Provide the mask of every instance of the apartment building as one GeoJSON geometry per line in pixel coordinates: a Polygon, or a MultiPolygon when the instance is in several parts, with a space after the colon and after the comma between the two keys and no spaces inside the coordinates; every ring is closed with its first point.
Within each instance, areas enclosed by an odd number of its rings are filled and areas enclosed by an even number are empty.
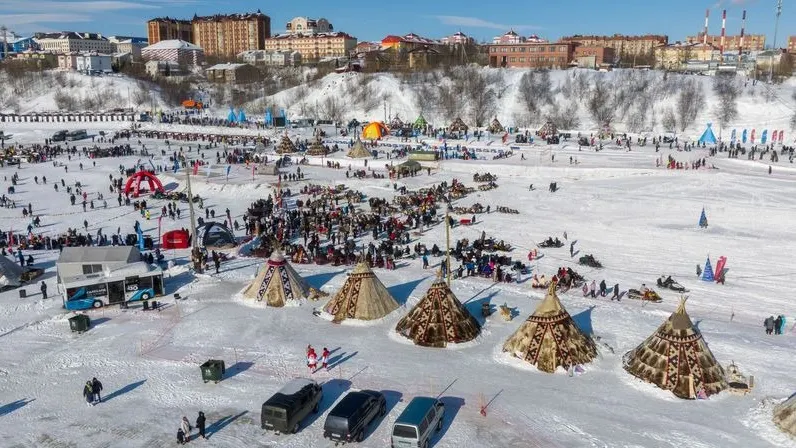
{"type": "Polygon", "coordinates": [[[515,68],[566,68],[573,61],[576,44],[569,42],[548,42],[536,36],[528,38],[517,35],[513,30],[494,39],[492,44],[488,46],[488,58],[490,67],[515,68]]]}
{"type": "Polygon", "coordinates": [[[147,22],[147,33],[149,46],[165,40],[180,40],[189,42],[193,42],[194,38],[193,33],[193,26],[190,20],[180,20],[167,17],[157,18],[152,19],[147,22]]]}
{"type": "Polygon", "coordinates": [[[614,49],[609,47],[600,47],[576,46],[574,50],[574,59],[579,68],[585,68],[596,69],[605,66],[610,66],[615,63],[616,55],[614,49]]]}
{"type": "Polygon", "coordinates": [[[32,37],[42,51],[58,53],[79,52],[86,52],[109,53],[113,51],[110,41],[105,37],[100,34],[92,33],[81,33],[67,31],[56,33],[37,33],[32,37]]]}
{"type": "Polygon", "coordinates": [[[256,13],[221,15],[201,17],[195,16],[192,21],[193,29],[193,43],[203,49],[206,55],[234,58],[239,53],[250,50],[258,50],[265,49],[265,40],[271,37],[270,18],[258,11],[256,13]]]}
{"type": "Polygon", "coordinates": [[[146,47],[141,51],[142,59],[149,61],[156,60],[165,61],[169,61],[188,66],[200,65],[204,60],[204,53],[203,49],[189,42],[178,40],[166,40],[146,47]]]}
{"type": "Polygon", "coordinates": [[[260,65],[271,66],[296,66],[301,65],[302,57],[298,51],[279,51],[257,50],[252,50],[238,54],[238,59],[246,63],[256,66],[260,65]]]}
{"type": "Polygon", "coordinates": [[[301,54],[301,60],[305,63],[317,62],[325,58],[335,58],[346,57],[357,47],[357,39],[354,37],[342,32],[324,32],[320,33],[305,34],[299,33],[281,34],[265,40],[265,50],[272,52],[291,52],[295,51],[301,54]]]}
{"type": "Polygon", "coordinates": [[[326,33],[334,32],[333,25],[325,18],[314,19],[305,17],[295,17],[286,24],[286,34],[303,34],[326,33]]]}
{"type": "MultiPolygon", "coordinates": [[[[741,47],[741,36],[737,35],[725,36],[724,41],[724,51],[737,51],[740,47],[743,52],[758,51],[764,51],[766,36],[762,34],[750,34],[743,36],[743,46],[741,47]]],[[[696,35],[687,37],[685,42],[695,44],[703,44],[705,41],[705,33],[699,33],[696,35]]],[[[721,35],[707,35],[707,43],[717,48],[721,48],[721,35]]]]}
{"type": "Polygon", "coordinates": [[[564,37],[560,41],[565,42],[573,43],[578,46],[589,47],[601,47],[612,48],[617,56],[622,57],[635,57],[652,55],[657,47],[668,44],[668,36],[662,35],[650,35],[632,36],[619,34],[615,34],[610,36],[586,35],[576,35],[564,37]]]}

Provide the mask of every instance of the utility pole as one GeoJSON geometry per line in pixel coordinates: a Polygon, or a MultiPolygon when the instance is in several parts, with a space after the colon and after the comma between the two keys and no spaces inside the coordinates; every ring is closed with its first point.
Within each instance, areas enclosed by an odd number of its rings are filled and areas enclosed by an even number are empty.
{"type": "Polygon", "coordinates": [[[775,25],[773,46],[773,50],[770,62],[769,73],[769,82],[773,84],[773,72],[774,58],[777,52],[777,39],[779,18],[780,18],[782,11],[782,0],[777,0],[776,14],[775,25]]]}
{"type": "Polygon", "coordinates": [[[451,250],[450,241],[450,213],[451,207],[449,203],[446,209],[445,219],[446,221],[446,261],[445,259],[446,267],[446,274],[447,284],[449,288],[451,284],[451,273],[450,254],[451,250]]]}
{"type": "Polygon", "coordinates": [[[202,261],[199,257],[200,254],[198,246],[198,233],[196,223],[193,198],[190,178],[191,170],[190,165],[186,165],[186,179],[189,209],[190,221],[191,225],[192,257],[195,272],[202,273],[202,261]]]}

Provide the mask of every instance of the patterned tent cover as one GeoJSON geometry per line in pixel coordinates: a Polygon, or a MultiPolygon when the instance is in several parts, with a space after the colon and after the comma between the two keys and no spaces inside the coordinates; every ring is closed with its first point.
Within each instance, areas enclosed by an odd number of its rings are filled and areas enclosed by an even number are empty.
{"type": "Polygon", "coordinates": [[[457,117],[449,127],[449,131],[452,132],[467,132],[469,128],[460,117],[457,117]]]}
{"type": "Polygon", "coordinates": [[[254,299],[259,302],[265,301],[267,306],[276,307],[283,307],[289,302],[310,297],[310,288],[308,284],[293,268],[279,251],[275,250],[255,278],[244,291],[244,297],[254,299]]]}
{"type": "Polygon", "coordinates": [[[276,150],[277,154],[288,154],[297,152],[297,149],[295,145],[286,134],[283,135],[279,144],[276,150]]]}
{"type": "Polygon", "coordinates": [[[381,319],[399,307],[398,303],[391,295],[383,284],[365,262],[360,262],[349,275],[341,289],[327,304],[324,309],[328,313],[334,316],[333,322],[338,323],[346,319],[370,320],[381,319]]]}
{"type": "Polygon", "coordinates": [[[308,156],[309,155],[318,156],[322,156],[327,155],[327,151],[323,144],[322,140],[320,136],[316,136],[316,137],[310,145],[306,152],[308,156]]]}
{"type": "Polygon", "coordinates": [[[444,279],[438,278],[431,286],[422,299],[397,323],[396,332],[412,340],[416,345],[434,347],[444,347],[449,343],[461,343],[473,340],[480,334],[481,327],[478,322],[462,304],[450,289],[444,279]]]}
{"type": "Polygon", "coordinates": [[[559,367],[567,370],[571,367],[591,362],[597,355],[597,350],[594,341],[580,330],[563,306],[556,294],[556,282],[551,282],[545,298],[533,313],[504,344],[503,351],[511,354],[534,365],[541,371],[552,373],[559,367]]]}
{"type": "Polygon", "coordinates": [[[348,157],[353,158],[368,158],[373,156],[364,146],[361,140],[357,138],[357,140],[347,154],[348,157]]]}
{"type": "Polygon", "coordinates": [[[796,437],[796,392],[791,397],[776,407],[774,411],[773,418],[774,423],[783,431],[795,437],[796,437]]]}
{"type": "Polygon", "coordinates": [[[547,121],[538,131],[539,135],[549,136],[556,135],[558,132],[556,125],[551,121],[547,121]]]}
{"type": "Polygon", "coordinates": [[[428,123],[427,122],[423,115],[421,114],[415,121],[413,125],[414,128],[421,129],[426,127],[428,123]]]}
{"type": "Polygon", "coordinates": [[[693,399],[702,394],[708,396],[716,394],[728,388],[724,369],[716,360],[698,329],[694,326],[685,308],[686,299],[682,299],[677,309],[654,333],[635,349],[624,355],[624,368],[630,374],[655,385],[662,389],[671,391],[678,398],[693,399]]]}

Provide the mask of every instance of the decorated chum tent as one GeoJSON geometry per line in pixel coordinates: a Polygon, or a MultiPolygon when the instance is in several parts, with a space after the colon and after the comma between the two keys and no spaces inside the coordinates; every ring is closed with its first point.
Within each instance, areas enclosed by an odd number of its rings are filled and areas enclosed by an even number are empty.
{"type": "Polygon", "coordinates": [[[469,128],[460,117],[457,117],[451,124],[448,129],[451,132],[467,132],[469,128]]]}
{"type": "Polygon", "coordinates": [[[364,146],[361,140],[357,139],[353,146],[347,154],[348,157],[353,158],[365,158],[372,157],[372,155],[364,146]]]}
{"type": "Polygon", "coordinates": [[[318,135],[313,141],[310,145],[306,152],[307,155],[318,156],[323,156],[327,154],[327,151],[323,144],[321,137],[318,135]]]}
{"type": "Polygon", "coordinates": [[[491,123],[489,127],[488,126],[487,131],[493,134],[501,133],[505,132],[505,129],[500,122],[499,122],[497,118],[494,118],[491,123]]]}
{"type": "Polygon", "coordinates": [[[360,262],[349,275],[341,289],[327,304],[323,309],[334,317],[333,322],[338,323],[346,319],[371,320],[379,319],[384,317],[400,306],[365,262],[360,262]]]}
{"type": "Polygon", "coordinates": [[[264,301],[268,307],[281,307],[290,302],[309,297],[311,289],[304,279],[298,274],[279,251],[275,250],[255,278],[243,292],[244,297],[254,299],[259,302],[264,301]]]}
{"type": "Polygon", "coordinates": [[[783,431],[795,437],[796,437],[796,394],[793,394],[791,397],[776,407],[774,411],[773,420],[776,425],[783,431]]]}
{"type": "Polygon", "coordinates": [[[694,399],[703,392],[705,397],[719,393],[728,387],[723,369],[711,352],[698,329],[695,327],[685,309],[685,299],[681,299],[678,309],[648,338],[640,345],[624,355],[624,368],[630,374],[666,390],[670,390],[677,398],[694,399]]]}
{"type": "Polygon", "coordinates": [[[294,143],[290,139],[286,133],[282,137],[280,142],[275,151],[279,154],[288,154],[297,152],[297,149],[294,143]]]}
{"type": "Polygon", "coordinates": [[[566,369],[577,365],[591,362],[597,355],[596,346],[592,339],[578,328],[572,318],[563,307],[555,292],[556,282],[551,282],[545,298],[539,305],[534,312],[504,344],[503,351],[509,353],[534,365],[541,371],[552,373],[559,367],[566,369]]]}
{"type": "Polygon", "coordinates": [[[444,347],[449,343],[461,343],[473,340],[479,335],[481,328],[479,323],[460,302],[450,289],[444,279],[438,278],[431,286],[422,299],[397,324],[396,331],[400,334],[414,341],[415,345],[435,347],[444,347]]]}

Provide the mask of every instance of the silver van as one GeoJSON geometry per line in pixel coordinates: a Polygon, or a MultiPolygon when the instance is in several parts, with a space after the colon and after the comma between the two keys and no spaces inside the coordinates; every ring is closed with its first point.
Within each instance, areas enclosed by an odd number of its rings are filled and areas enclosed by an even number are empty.
{"type": "Polygon", "coordinates": [[[407,406],[394,423],[391,439],[391,448],[428,448],[429,442],[434,434],[442,429],[444,417],[444,404],[438,399],[427,397],[415,397],[407,406]]]}

